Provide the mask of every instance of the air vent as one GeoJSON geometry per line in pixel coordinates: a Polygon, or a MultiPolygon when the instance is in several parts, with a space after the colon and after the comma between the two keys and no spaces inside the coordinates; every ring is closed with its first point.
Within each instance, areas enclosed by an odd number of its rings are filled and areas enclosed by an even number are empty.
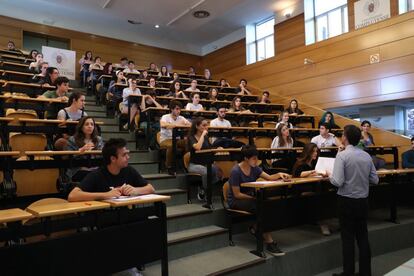
{"type": "Polygon", "coordinates": [[[210,16],[210,13],[208,11],[202,10],[197,11],[193,12],[193,16],[196,18],[203,19],[201,18],[206,18],[210,16]]]}
{"type": "Polygon", "coordinates": [[[128,24],[129,23],[133,25],[140,25],[143,23],[141,22],[132,20],[128,20],[128,24]]]}

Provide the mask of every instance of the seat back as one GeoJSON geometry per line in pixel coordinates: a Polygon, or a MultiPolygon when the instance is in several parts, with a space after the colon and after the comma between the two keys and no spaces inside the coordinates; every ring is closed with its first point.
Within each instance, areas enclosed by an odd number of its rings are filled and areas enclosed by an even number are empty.
{"type": "Polygon", "coordinates": [[[277,123],[276,122],[272,122],[268,121],[267,122],[263,122],[263,127],[266,128],[275,128],[277,123]]]}
{"type": "Polygon", "coordinates": [[[47,145],[47,138],[42,134],[27,134],[17,133],[11,135],[9,140],[9,144],[12,150],[15,151],[20,151],[20,154],[23,155],[25,151],[44,151],[47,145]]]}
{"type": "Polygon", "coordinates": [[[188,171],[188,169],[190,161],[190,154],[192,153],[188,152],[184,154],[183,159],[184,166],[187,171],[188,171]]]}
{"type": "Polygon", "coordinates": [[[13,179],[16,183],[16,192],[17,196],[22,196],[37,195],[58,193],[56,182],[59,176],[59,169],[42,169],[30,170],[20,169],[14,171],[13,175],[13,179]]]}
{"type": "Polygon", "coordinates": [[[256,121],[252,121],[248,123],[249,128],[250,127],[257,128],[258,126],[258,122],[256,121]]]}
{"type": "Polygon", "coordinates": [[[254,140],[254,142],[257,148],[270,148],[272,143],[272,138],[268,137],[256,137],[254,140]]]}
{"type": "Polygon", "coordinates": [[[247,137],[238,136],[233,138],[233,139],[237,141],[241,142],[247,145],[249,144],[249,138],[247,137]]]}
{"type": "MultiPolygon", "coordinates": [[[[20,111],[8,110],[6,113],[6,117],[16,119],[8,124],[11,125],[19,125],[19,123],[17,121],[17,119],[37,119],[38,117],[35,111],[31,110],[24,111],[20,111]]],[[[27,125],[29,125],[28,123],[27,125]]]]}
{"type": "Polygon", "coordinates": [[[220,168],[223,174],[223,178],[226,179],[228,179],[230,176],[231,170],[237,163],[237,161],[217,161],[216,160],[215,165],[220,168]]]}

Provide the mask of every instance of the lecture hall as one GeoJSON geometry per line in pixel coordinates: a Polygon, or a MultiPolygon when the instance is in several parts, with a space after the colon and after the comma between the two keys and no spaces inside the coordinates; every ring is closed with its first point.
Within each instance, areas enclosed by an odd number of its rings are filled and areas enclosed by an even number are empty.
{"type": "Polygon", "coordinates": [[[118,0],[4,0],[0,5],[0,275],[195,276],[243,275],[324,276],[414,275],[414,149],[414,0],[154,0],[148,1],[118,0]]]}

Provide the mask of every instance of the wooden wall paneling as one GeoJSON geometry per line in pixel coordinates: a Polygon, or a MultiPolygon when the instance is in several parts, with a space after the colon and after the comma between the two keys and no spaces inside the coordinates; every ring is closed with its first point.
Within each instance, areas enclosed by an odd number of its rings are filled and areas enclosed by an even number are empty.
{"type": "Polygon", "coordinates": [[[288,50],[305,45],[305,37],[304,14],[302,13],[279,24],[275,25],[274,33],[275,45],[275,54],[277,55],[288,50]]]}

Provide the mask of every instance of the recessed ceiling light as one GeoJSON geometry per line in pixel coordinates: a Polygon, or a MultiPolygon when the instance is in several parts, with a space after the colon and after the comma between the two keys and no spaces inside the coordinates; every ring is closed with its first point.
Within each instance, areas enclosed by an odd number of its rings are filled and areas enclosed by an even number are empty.
{"type": "Polygon", "coordinates": [[[206,18],[210,16],[210,13],[208,11],[202,10],[197,11],[193,12],[193,16],[196,18],[203,19],[201,18],[206,18]]]}
{"type": "Polygon", "coordinates": [[[157,24],[156,26],[155,24],[155,28],[159,29],[157,28],[161,27],[157,24]]]}

